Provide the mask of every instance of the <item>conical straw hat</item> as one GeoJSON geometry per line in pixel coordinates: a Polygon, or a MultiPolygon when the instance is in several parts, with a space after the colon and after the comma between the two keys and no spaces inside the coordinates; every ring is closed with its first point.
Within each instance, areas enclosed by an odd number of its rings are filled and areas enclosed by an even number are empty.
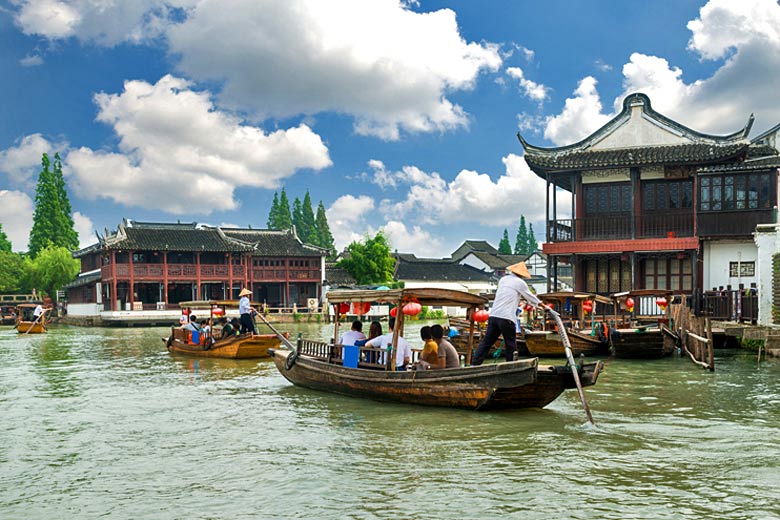
{"type": "Polygon", "coordinates": [[[526,278],[531,278],[531,275],[528,270],[524,262],[521,262],[514,264],[507,267],[507,270],[521,277],[526,278]]]}

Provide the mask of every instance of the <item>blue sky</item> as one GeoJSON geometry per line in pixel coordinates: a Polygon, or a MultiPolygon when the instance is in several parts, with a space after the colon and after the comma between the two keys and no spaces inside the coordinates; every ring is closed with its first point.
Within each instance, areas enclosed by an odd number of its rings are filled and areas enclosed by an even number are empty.
{"type": "MultiPolygon", "coordinates": [[[[424,257],[446,257],[465,239],[483,239],[497,245],[506,227],[513,242],[521,214],[532,224],[540,243],[544,238],[545,185],[528,170],[516,132],[538,146],[565,145],[585,137],[613,117],[627,92],[647,92],[656,110],[702,132],[727,134],[742,127],[751,113],[756,114],[753,136],[780,122],[780,7],[774,0],[660,0],[649,2],[550,0],[543,2],[498,1],[286,0],[0,0],[0,222],[17,250],[26,250],[41,154],[60,152],[82,246],[95,242],[94,231],[115,228],[122,218],[150,221],[196,221],[209,224],[264,227],[274,192],[285,188],[291,200],[309,190],[315,205],[322,200],[339,250],[365,234],[385,230],[394,249],[424,257]]],[[[562,213],[571,205],[559,196],[562,213]]]]}

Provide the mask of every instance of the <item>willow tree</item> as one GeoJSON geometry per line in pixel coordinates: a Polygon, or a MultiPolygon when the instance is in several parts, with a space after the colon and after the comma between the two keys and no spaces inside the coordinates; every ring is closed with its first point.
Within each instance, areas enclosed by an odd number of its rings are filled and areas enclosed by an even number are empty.
{"type": "Polygon", "coordinates": [[[350,275],[354,277],[358,284],[373,284],[390,283],[393,279],[395,260],[391,252],[390,245],[384,234],[380,231],[372,238],[366,235],[362,241],[353,241],[346,249],[344,258],[337,263],[337,267],[345,269],[350,275]]]}
{"type": "Polygon", "coordinates": [[[60,246],[70,249],[76,249],[78,245],[78,234],[75,230],[71,206],[68,197],[59,154],[55,154],[53,170],[49,170],[51,165],[48,155],[44,153],[42,157],[42,167],[36,188],[35,203],[32,228],[29,237],[29,253],[34,259],[43,248],[49,245],[60,246]]]}
{"type": "Polygon", "coordinates": [[[30,279],[32,286],[42,288],[44,292],[53,298],[57,291],[64,285],[74,280],[78,274],[80,267],[80,262],[72,256],[70,250],[64,247],[50,244],[39,251],[37,257],[32,261],[30,279]]]}

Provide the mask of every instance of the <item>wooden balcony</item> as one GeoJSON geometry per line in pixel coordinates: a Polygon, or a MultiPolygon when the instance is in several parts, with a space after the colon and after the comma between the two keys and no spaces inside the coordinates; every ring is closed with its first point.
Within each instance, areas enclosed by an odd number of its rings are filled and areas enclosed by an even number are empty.
{"type": "MultiPolygon", "coordinates": [[[[283,281],[287,280],[288,272],[283,268],[269,268],[261,269],[256,268],[252,270],[253,281],[283,281]]],[[[289,268],[289,280],[294,281],[304,281],[319,282],[321,279],[321,272],[319,269],[305,268],[289,268]]]]}
{"type": "Polygon", "coordinates": [[[698,214],[698,235],[702,237],[750,236],[755,231],[758,224],[766,224],[773,223],[775,218],[774,209],[759,209],[751,210],[707,212],[698,214]]]}
{"type": "MultiPolygon", "coordinates": [[[[245,275],[245,267],[241,265],[215,264],[201,264],[200,269],[200,280],[228,280],[231,269],[233,279],[242,279],[245,275]]],[[[147,280],[152,281],[163,281],[165,264],[155,263],[153,264],[133,264],[133,278],[137,281],[147,280]]],[[[194,280],[198,278],[198,266],[193,264],[167,264],[167,277],[169,281],[188,280],[194,280]]],[[[110,279],[114,277],[118,279],[130,279],[130,263],[117,263],[112,271],[112,265],[102,266],[101,271],[102,279],[110,279]]]]}
{"type": "Polygon", "coordinates": [[[615,214],[602,216],[555,220],[548,222],[549,242],[561,242],[607,240],[620,240],[693,236],[693,213],[667,213],[659,214],[638,215],[632,219],[631,214],[615,214]]]}

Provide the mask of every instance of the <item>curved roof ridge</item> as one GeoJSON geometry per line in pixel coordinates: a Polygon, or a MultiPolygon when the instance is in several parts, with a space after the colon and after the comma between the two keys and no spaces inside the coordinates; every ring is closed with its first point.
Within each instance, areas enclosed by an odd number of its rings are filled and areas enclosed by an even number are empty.
{"type": "Polygon", "coordinates": [[[643,114],[676,130],[694,141],[703,141],[709,144],[732,144],[746,139],[754,122],[754,114],[750,115],[744,127],[730,134],[722,135],[708,134],[694,130],[652,109],[650,98],[646,94],[639,92],[634,92],[626,96],[623,101],[623,108],[615,117],[583,139],[572,144],[555,147],[544,147],[532,145],[522,137],[521,132],[516,133],[518,138],[527,153],[539,156],[557,155],[563,152],[572,151],[584,151],[597,143],[612,130],[622,124],[631,117],[631,109],[636,106],[641,106],[643,114]]]}

